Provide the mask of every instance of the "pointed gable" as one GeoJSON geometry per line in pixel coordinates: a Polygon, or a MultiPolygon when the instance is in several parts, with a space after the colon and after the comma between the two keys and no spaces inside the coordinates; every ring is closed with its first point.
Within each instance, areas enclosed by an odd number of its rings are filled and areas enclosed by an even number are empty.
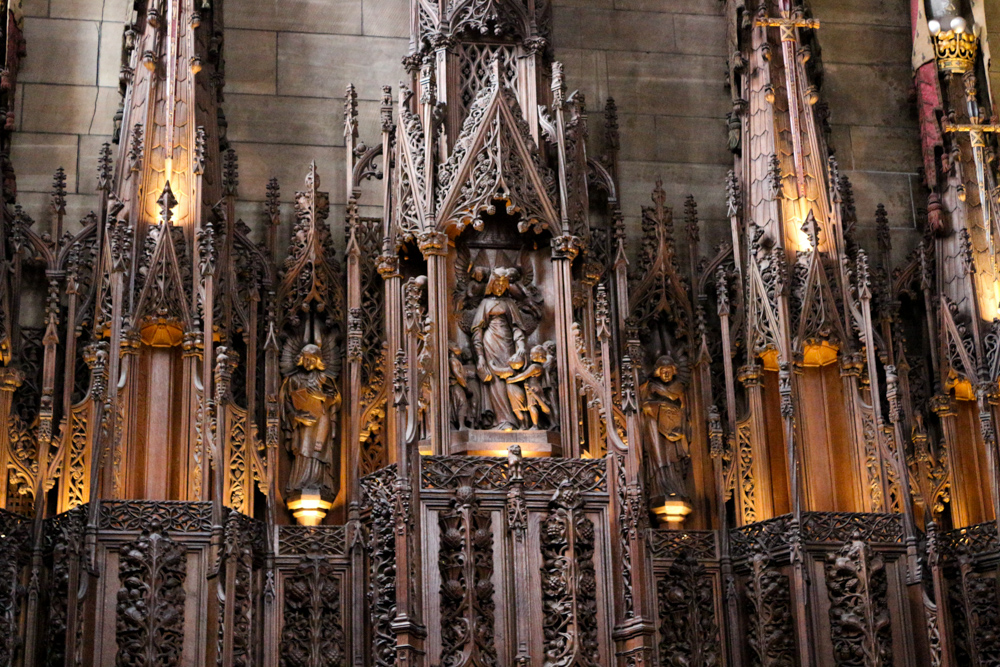
{"type": "Polygon", "coordinates": [[[489,86],[481,90],[472,106],[450,159],[438,170],[438,224],[441,229],[456,228],[460,230],[477,219],[480,213],[494,214],[498,203],[505,203],[507,214],[521,214],[519,228],[522,232],[533,227],[550,229],[554,234],[559,230],[554,180],[541,161],[513,91],[499,82],[498,65],[494,62],[494,73],[489,86]]]}

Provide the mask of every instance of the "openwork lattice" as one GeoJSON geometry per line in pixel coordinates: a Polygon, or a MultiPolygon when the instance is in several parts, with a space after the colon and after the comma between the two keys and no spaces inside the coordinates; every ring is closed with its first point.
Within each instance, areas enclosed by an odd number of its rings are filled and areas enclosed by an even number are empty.
{"type": "Polygon", "coordinates": [[[864,542],[887,543],[901,543],[903,539],[902,516],[894,514],[816,512],[809,512],[802,515],[802,539],[807,542],[828,542],[843,543],[849,541],[856,532],[864,542]]]}
{"type": "Polygon", "coordinates": [[[995,553],[1000,549],[1000,544],[997,539],[997,527],[996,522],[990,521],[971,526],[943,532],[940,537],[940,549],[942,561],[957,560],[959,556],[967,555],[974,558],[995,553]]]}
{"type": "Polygon", "coordinates": [[[345,554],[345,526],[279,526],[279,556],[312,554],[328,556],[340,556],[345,554]]]}
{"type": "Polygon", "coordinates": [[[699,560],[709,560],[717,558],[715,531],[687,531],[665,530],[651,530],[650,535],[650,540],[652,556],[657,559],[673,559],[679,557],[683,549],[687,549],[699,560]]]}
{"type": "MultiPolygon", "coordinates": [[[[508,463],[506,459],[489,457],[444,457],[431,456],[422,458],[422,489],[455,489],[461,484],[468,484],[479,490],[505,490],[508,483],[508,463]]],[[[604,459],[574,459],[553,458],[549,459],[524,459],[522,463],[524,490],[529,491],[554,491],[565,481],[571,482],[580,492],[598,491],[607,492],[607,468],[604,459]]]]}
{"type": "Polygon", "coordinates": [[[517,64],[513,47],[504,45],[468,43],[462,45],[458,52],[460,77],[461,107],[464,116],[480,90],[488,85],[491,74],[493,60],[499,57],[501,64],[502,84],[516,91],[517,79],[517,64]]]}
{"type": "Polygon", "coordinates": [[[102,501],[100,509],[99,528],[104,530],[139,531],[149,526],[155,519],[163,530],[186,532],[211,532],[211,502],[160,501],[136,501],[102,501]]]}

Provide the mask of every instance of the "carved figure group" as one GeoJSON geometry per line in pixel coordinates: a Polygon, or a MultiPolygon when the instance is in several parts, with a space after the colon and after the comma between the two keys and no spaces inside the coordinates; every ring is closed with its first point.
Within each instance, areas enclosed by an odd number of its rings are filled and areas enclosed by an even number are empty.
{"type": "Polygon", "coordinates": [[[554,380],[554,342],[530,346],[528,339],[535,331],[541,316],[540,301],[530,261],[523,252],[516,265],[502,250],[491,261],[482,250],[473,262],[467,257],[468,248],[461,247],[456,287],[456,305],[461,315],[459,324],[470,340],[470,350],[465,350],[457,344],[450,345],[449,355],[452,422],[456,428],[477,428],[503,430],[517,430],[551,428],[558,423],[553,407],[555,391],[554,380]]]}

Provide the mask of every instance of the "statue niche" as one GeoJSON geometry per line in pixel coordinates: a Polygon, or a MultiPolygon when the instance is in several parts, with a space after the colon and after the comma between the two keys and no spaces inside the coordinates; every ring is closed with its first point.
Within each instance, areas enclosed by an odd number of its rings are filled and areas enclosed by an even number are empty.
{"type": "Polygon", "coordinates": [[[289,248],[276,297],[277,315],[273,330],[279,331],[281,384],[277,391],[277,409],[285,445],[291,460],[284,479],[285,504],[301,525],[318,525],[331,509],[340,489],[339,414],[343,402],[338,380],[341,367],[344,308],[343,280],[326,221],[329,214],[329,194],[319,189],[319,177],[313,164],[306,179],[304,190],[296,193],[295,218],[289,248]]]}
{"type": "Polygon", "coordinates": [[[530,451],[551,452],[549,432],[559,429],[554,406],[555,344],[545,341],[542,291],[536,281],[534,258],[535,244],[526,244],[513,222],[487,216],[483,230],[468,229],[455,243],[455,279],[453,299],[457,328],[449,345],[449,385],[452,427],[460,432],[457,438],[496,443],[519,442],[530,451]],[[497,432],[508,434],[498,438],[497,432]]]}

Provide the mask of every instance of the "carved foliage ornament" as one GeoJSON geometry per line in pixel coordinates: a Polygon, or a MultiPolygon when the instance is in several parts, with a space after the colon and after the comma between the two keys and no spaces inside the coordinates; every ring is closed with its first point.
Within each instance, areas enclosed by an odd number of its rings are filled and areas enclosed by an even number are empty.
{"type": "Polygon", "coordinates": [[[440,591],[442,616],[441,622],[442,650],[441,664],[448,667],[471,665],[482,667],[497,665],[497,656],[494,640],[494,588],[491,580],[493,573],[493,541],[490,512],[479,509],[473,487],[463,485],[456,492],[450,508],[438,516],[441,531],[439,561],[442,582],[440,591]]]}
{"type": "Polygon", "coordinates": [[[685,548],[671,566],[666,576],[657,581],[657,589],[661,638],[659,649],[661,664],[682,664],[694,667],[711,667],[722,664],[720,635],[716,615],[713,584],[706,570],[696,559],[693,551],[685,548]]]}
{"type": "Polygon", "coordinates": [[[345,638],[341,617],[341,582],[330,562],[319,556],[306,556],[290,577],[285,580],[284,607],[284,625],[282,632],[280,650],[280,667],[322,667],[345,664],[345,638]]]}
{"type": "Polygon", "coordinates": [[[187,572],[186,547],[169,537],[158,520],[154,519],[135,541],[124,544],[120,549],[119,576],[121,587],[118,592],[116,634],[117,646],[116,667],[173,667],[181,665],[181,656],[184,628],[184,582],[187,572]]]}
{"type": "Polygon", "coordinates": [[[875,553],[857,532],[837,553],[829,555],[826,567],[826,584],[831,605],[829,611],[835,663],[840,667],[881,667],[893,664],[890,618],[887,602],[888,583],[883,556],[875,553]]]}
{"type": "Polygon", "coordinates": [[[593,522],[582,511],[582,500],[577,490],[568,482],[563,482],[550,500],[550,512],[543,522],[541,539],[543,563],[542,568],[543,630],[545,655],[544,667],[560,667],[566,665],[577,667],[597,667],[599,660],[597,634],[597,612],[595,571],[593,562],[595,538],[593,522]]]}

